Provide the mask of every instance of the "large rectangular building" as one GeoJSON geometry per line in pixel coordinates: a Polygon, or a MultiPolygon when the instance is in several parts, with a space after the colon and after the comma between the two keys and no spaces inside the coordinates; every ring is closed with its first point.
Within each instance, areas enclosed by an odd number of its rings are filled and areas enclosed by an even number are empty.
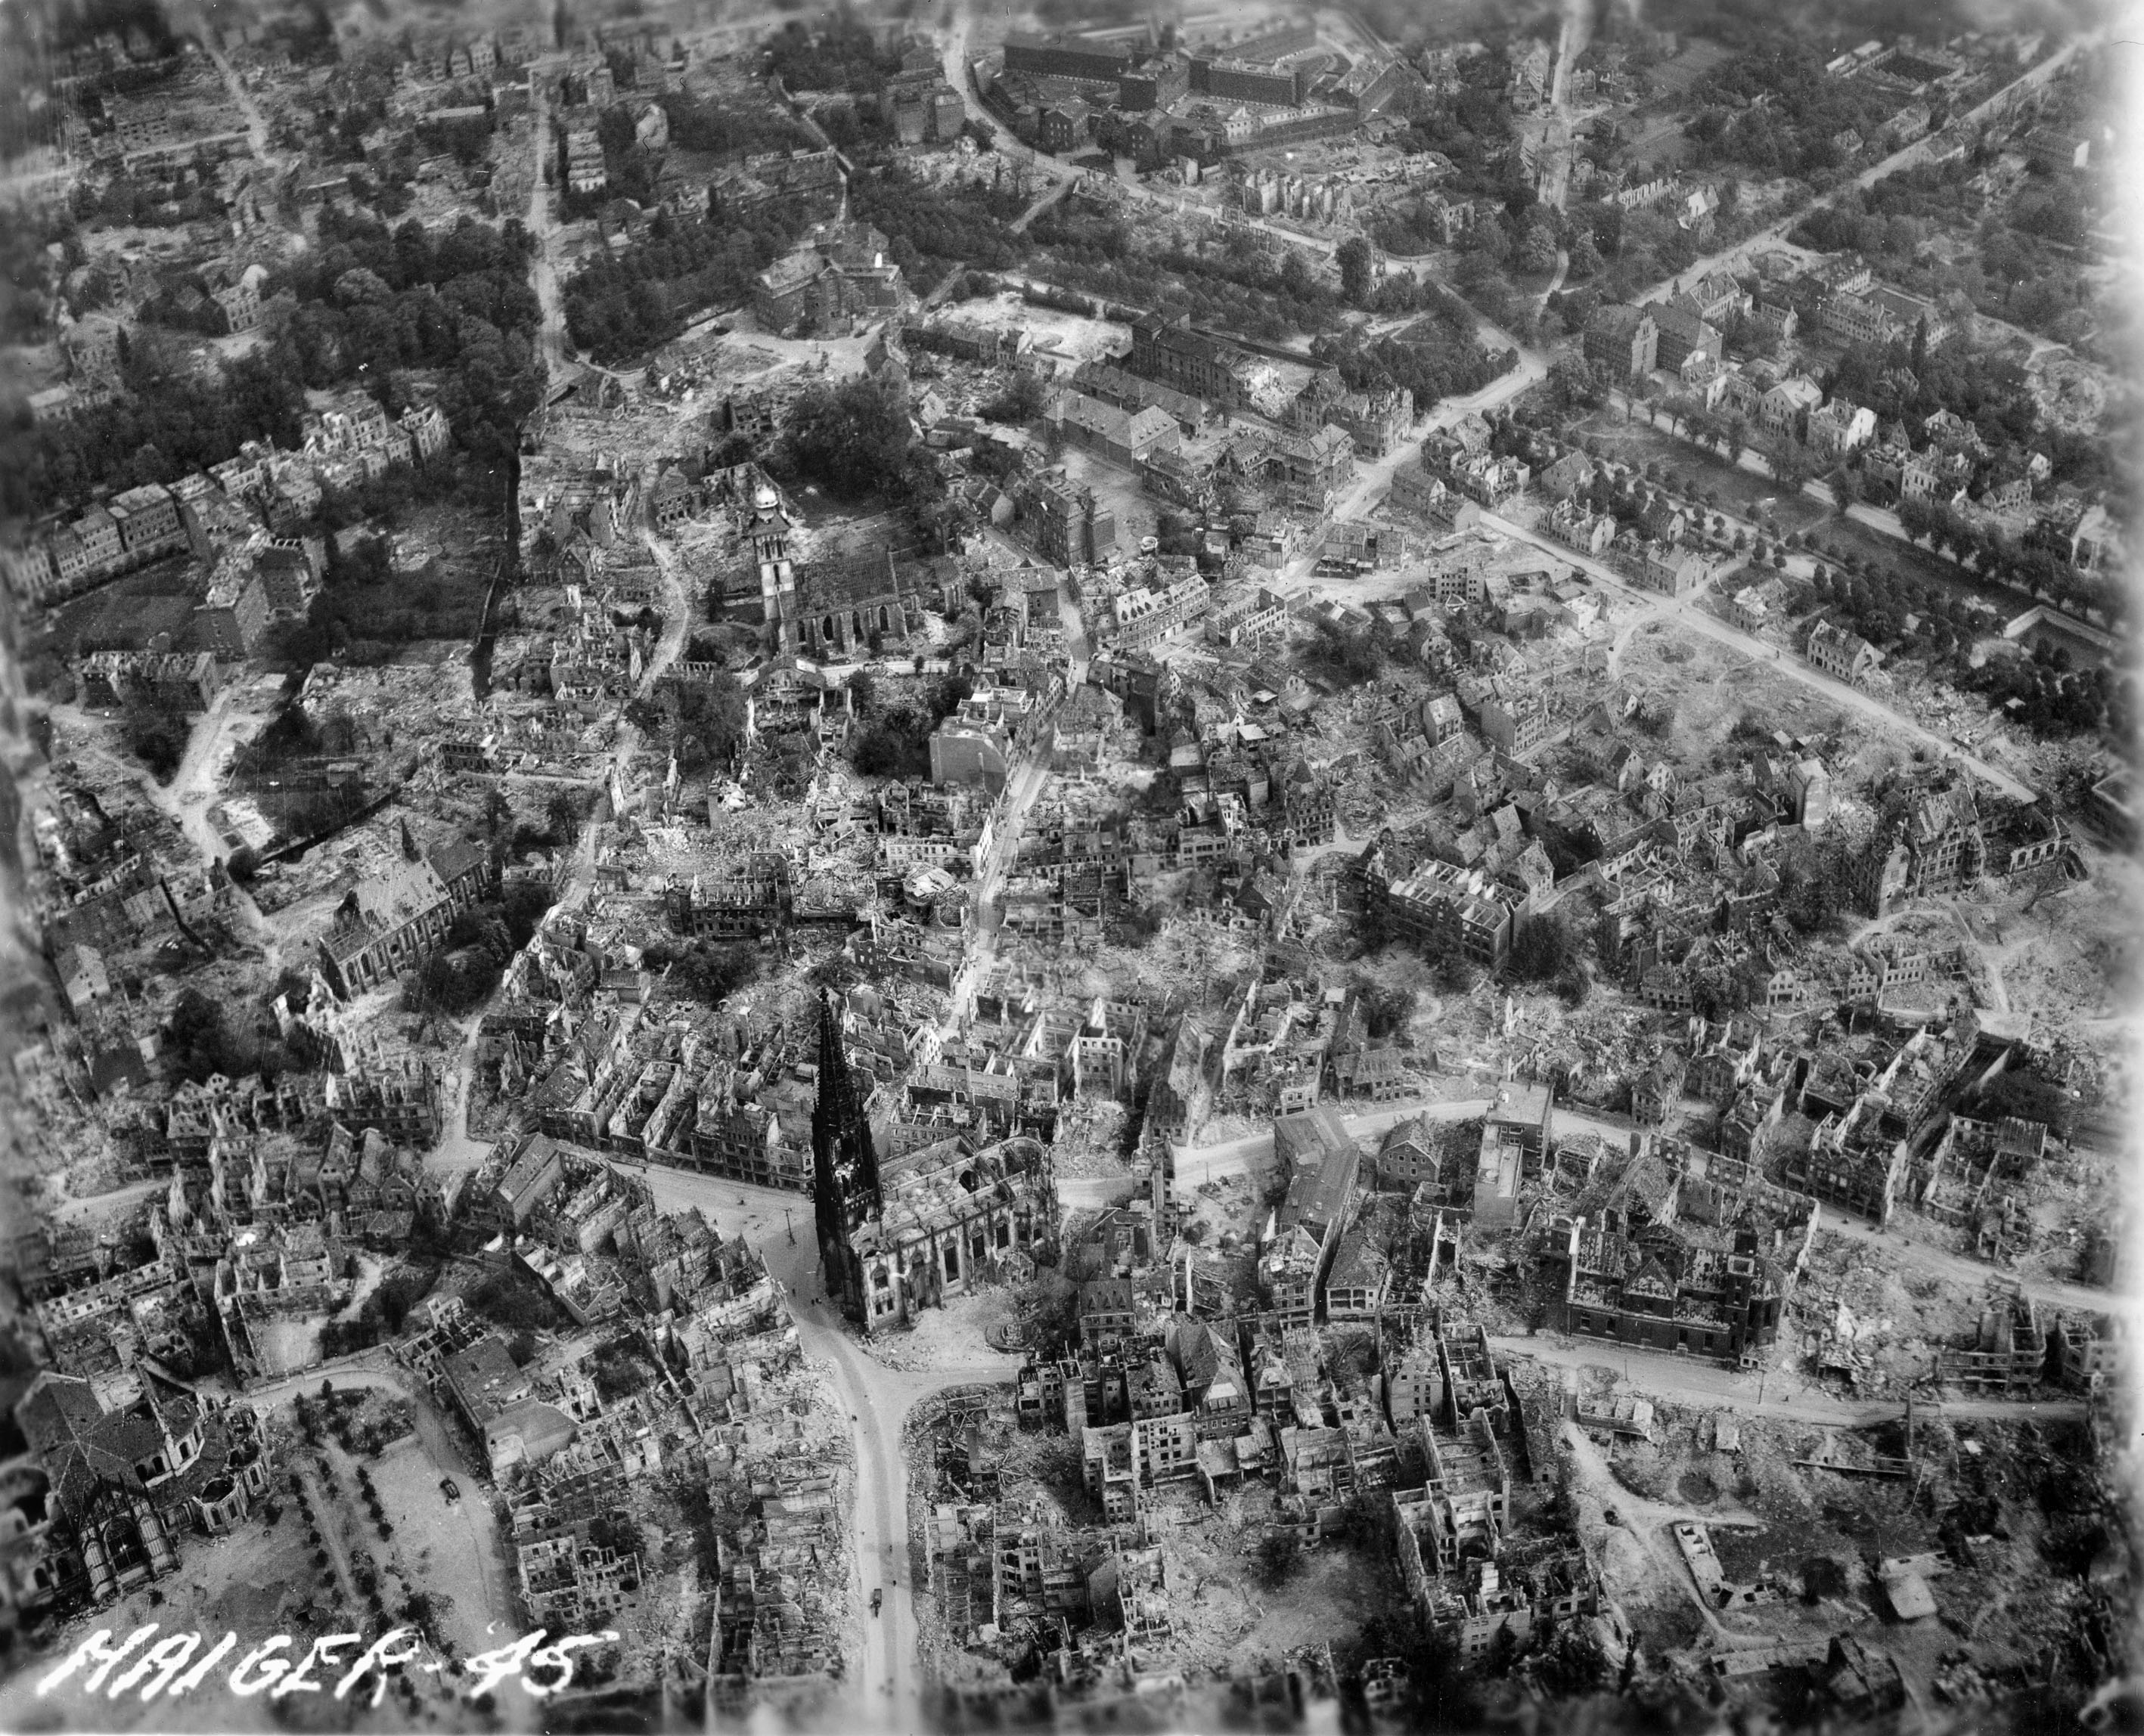
{"type": "Polygon", "coordinates": [[[1187,316],[1172,321],[1150,315],[1133,324],[1133,347],[1125,364],[1129,371],[1197,398],[1214,400],[1233,409],[1243,407],[1247,395],[1241,373],[1249,359],[1248,353],[1229,342],[1191,330],[1187,316]]]}
{"type": "Polygon", "coordinates": [[[1387,934],[1434,956],[1461,955],[1488,969],[1499,968],[1508,953],[1515,926],[1513,907],[1478,870],[1464,870],[1439,861],[1426,861],[1409,870],[1392,858],[1382,845],[1373,844],[1364,856],[1362,870],[1368,910],[1382,921],[1387,934]]]}
{"type": "Polygon", "coordinates": [[[1137,57],[1129,46],[1114,42],[1043,37],[1017,32],[1007,37],[1004,45],[1005,72],[1113,84],[1133,67],[1137,57]]]}

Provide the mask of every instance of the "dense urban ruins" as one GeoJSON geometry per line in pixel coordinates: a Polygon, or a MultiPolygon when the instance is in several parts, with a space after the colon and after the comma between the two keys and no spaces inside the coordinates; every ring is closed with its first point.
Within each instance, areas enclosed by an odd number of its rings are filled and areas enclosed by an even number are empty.
{"type": "Polygon", "coordinates": [[[9,250],[0,481],[7,1245],[0,1349],[0,1725],[26,1729],[2105,1730],[2135,1722],[2137,1213],[2124,1189],[2144,884],[2137,863],[2129,571],[2141,399],[2123,359],[2122,34],[2098,17],[1665,0],[1562,7],[868,7],[102,1],[1,14],[0,196],[9,250]]]}

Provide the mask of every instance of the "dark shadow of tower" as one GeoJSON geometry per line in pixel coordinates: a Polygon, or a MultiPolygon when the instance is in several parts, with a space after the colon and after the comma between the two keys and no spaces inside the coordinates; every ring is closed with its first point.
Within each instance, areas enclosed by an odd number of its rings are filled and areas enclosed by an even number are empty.
{"type": "Polygon", "coordinates": [[[881,1217],[882,1209],[879,1167],[864,1107],[846,1059],[838,1016],[824,990],[821,996],[817,1088],[812,1120],[815,1210],[823,1271],[828,1291],[840,1296],[845,1312],[861,1317],[865,1277],[852,1244],[856,1233],[866,1223],[881,1217]]]}

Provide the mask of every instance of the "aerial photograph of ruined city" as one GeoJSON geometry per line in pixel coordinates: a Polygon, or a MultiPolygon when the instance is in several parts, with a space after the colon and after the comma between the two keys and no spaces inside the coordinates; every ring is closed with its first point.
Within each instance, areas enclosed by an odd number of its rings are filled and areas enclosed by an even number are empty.
{"type": "Polygon", "coordinates": [[[17,1733],[1261,1732],[1717,1736],[2144,1731],[2135,1053],[2144,923],[2130,563],[2144,548],[2144,262],[2125,203],[2144,186],[2144,29],[2076,0],[2,0],[0,61],[0,1730],[17,1733]]]}

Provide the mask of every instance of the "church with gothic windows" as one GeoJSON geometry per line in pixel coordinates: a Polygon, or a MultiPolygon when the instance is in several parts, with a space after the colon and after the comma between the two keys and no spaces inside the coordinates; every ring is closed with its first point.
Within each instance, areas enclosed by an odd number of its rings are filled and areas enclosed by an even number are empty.
{"type": "Polygon", "coordinates": [[[265,1431],[255,1411],[245,1403],[216,1399],[149,1369],[102,1384],[49,1370],[40,1374],[14,1406],[13,1420],[28,1452],[0,1467],[0,1537],[11,1540],[7,1602],[22,1612],[102,1606],[178,1572],[187,1534],[226,1535],[248,1519],[267,1490],[270,1462],[265,1431]]]}
{"type": "Polygon", "coordinates": [[[846,1054],[840,1014],[830,999],[821,1001],[817,1090],[812,1129],[816,1225],[827,1290],[866,1334],[909,1324],[919,1310],[962,1293],[972,1284],[1024,1276],[1040,1252],[1055,1248],[1059,1235],[1059,1210],[1050,1150],[1042,1142],[1021,1133],[982,1145],[961,1134],[931,1138],[884,1161],[846,1054]]]}

